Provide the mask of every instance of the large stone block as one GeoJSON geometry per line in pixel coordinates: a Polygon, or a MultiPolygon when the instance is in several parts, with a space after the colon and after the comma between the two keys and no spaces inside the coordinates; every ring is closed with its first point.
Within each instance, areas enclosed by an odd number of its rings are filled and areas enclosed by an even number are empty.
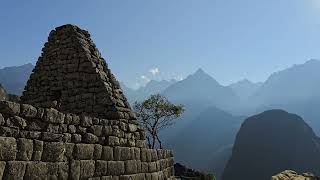
{"type": "Polygon", "coordinates": [[[114,160],[120,161],[131,160],[133,157],[134,153],[133,149],[132,149],[128,147],[115,147],[114,150],[114,160]]]}
{"type": "Polygon", "coordinates": [[[94,176],[95,170],[95,161],[93,160],[81,160],[80,163],[80,173],[81,179],[86,179],[94,176]]]}
{"type": "Polygon", "coordinates": [[[84,160],[89,160],[93,159],[94,149],[95,145],[93,144],[76,144],[75,146],[74,153],[75,159],[84,160]]]}
{"type": "Polygon", "coordinates": [[[10,137],[0,137],[0,160],[8,161],[17,159],[16,158],[17,148],[16,140],[14,138],[10,137]]]}
{"type": "Polygon", "coordinates": [[[60,142],[45,142],[43,151],[42,158],[43,161],[52,162],[60,162],[64,160],[65,148],[65,147],[64,143],[60,142]]]}
{"type": "Polygon", "coordinates": [[[103,146],[99,144],[95,144],[94,149],[94,156],[93,154],[94,158],[94,159],[98,160],[101,159],[102,156],[103,146]]]}
{"type": "Polygon", "coordinates": [[[43,132],[42,135],[42,140],[44,141],[55,142],[62,141],[64,136],[62,134],[47,132],[43,132]]]}
{"type": "Polygon", "coordinates": [[[18,149],[17,156],[17,160],[30,161],[32,157],[33,151],[33,140],[23,138],[19,138],[18,140],[17,138],[17,145],[18,149]]]}
{"type": "Polygon", "coordinates": [[[34,161],[40,161],[42,159],[43,147],[44,142],[43,141],[35,140],[34,139],[34,143],[33,145],[34,149],[32,159],[34,161]]]}
{"type": "Polygon", "coordinates": [[[44,120],[47,122],[51,123],[62,124],[64,121],[65,115],[62,113],[61,113],[55,109],[51,108],[52,109],[45,109],[44,120]]]}
{"type": "Polygon", "coordinates": [[[111,161],[115,159],[114,158],[113,148],[108,146],[103,146],[102,158],[103,160],[107,160],[111,161]]]}
{"type": "Polygon", "coordinates": [[[10,127],[21,129],[24,129],[27,125],[26,120],[18,116],[14,116],[7,119],[7,126],[10,127]]]}
{"type": "Polygon", "coordinates": [[[19,129],[15,128],[6,127],[2,126],[0,126],[0,136],[13,137],[18,137],[19,135],[19,129]]]}
{"type": "Polygon", "coordinates": [[[82,140],[84,143],[93,144],[97,143],[99,140],[97,136],[91,133],[85,133],[82,139],[82,140]]]}
{"type": "Polygon", "coordinates": [[[80,178],[80,161],[78,160],[71,160],[70,165],[70,170],[69,179],[72,180],[79,180],[80,178]]]}
{"type": "Polygon", "coordinates": [[[26,166],[27,163],[23,161],[8,161],[6,167],[4,174],[4,179],[6,179],[11,180],[9,179],[16,180],[23,180],[25,174],[26,166]]]}
{"type": "Polygon", "coordinates": [[[137,169],[138,171],[138,164],[136,160],[127,160],[129,161],[125,161],[125,174],[134,174],[138,172],[137,169]]]}
{"type": "Polygon", "coordinates": [[[88,127],[92,126],[93,125],[92,118],[88,116],[82,115],[80,118],[81,126],[88,127]]]}
{"type": "Polygon", "coordinates": [[[108,175],[108,161],[97,160],[96,163],[96,167],[95,172],[96,176],[104,176],[108,175]]]}
{"type": "Polygon", "coordinates": [[[48,170],[48,166],[46,162],[29,162],[27,165],[25,174],[24,178],[27,179],[33,180],[34,179],[45,179],[47,178],[48,170]]]}
{"type": "Polygon", "coordinates": [[[125,168],[124,161],[108,161],[108,171],[110,175],[121,175],[125,173],[125,168]]]}
{"type": "Polygon", "coordinates": [[[120,144],[119,138],[114,136],[109,136],[108,139],[108,145],[111,146],[119,146],[120,144]]]}
{"type": "Polygon", "coordinates": [[[26,104],[22,104],[21,106],[21,110],[20,115],[23,117],[29,118],[33,118],[36,117],[37,113],[37,108],[34,107],[30,105],[26,104]]]}
{"type": "Polygon", "coordinates": [[[20,111],[20,104],[14,102],[6,101],[0,101],[0,113],[11,115],[19,115],[20,111]]]}

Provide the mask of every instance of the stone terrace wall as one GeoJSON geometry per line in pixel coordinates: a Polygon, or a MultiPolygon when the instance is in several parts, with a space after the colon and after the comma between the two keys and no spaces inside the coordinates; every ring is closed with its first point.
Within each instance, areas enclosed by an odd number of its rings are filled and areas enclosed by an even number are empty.
{"type": "Polygon", "coordinates": [[[83,115],[65,114],[51,108],[50,109],[38,108],[25,104],[19,104],[7,101],[0,101],[0,179],[62,179],[88,179],[107,180],[136,179],[159,180],[171,178],[174,174],[173,165],[174,164],[172,152],[167,150],[155,150],[146,148],[145,135],[143,131],[134,121],[122,120],[123,119],[112,120],[93,118],[83,115]]]}

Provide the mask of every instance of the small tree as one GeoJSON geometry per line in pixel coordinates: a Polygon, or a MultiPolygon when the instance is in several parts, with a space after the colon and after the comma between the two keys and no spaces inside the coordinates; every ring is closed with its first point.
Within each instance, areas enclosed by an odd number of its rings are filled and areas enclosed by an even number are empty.
{"type": "Polygon", "coordinates": [[[184,111],[184,107],[181,105],[176,105],[172,103],[166,98],[160,94],[156,94],[151,96],[143,102],[135,102],[133,107],[136,113],[138,119],[140,123],[147,133],[146,137],[147,139],[149,148],[155,149],[156,140],[159,144],[160,149],[162,149],[162,143],[159,137],[159,131],[164,129],[174,124],[174,120],[178,118],[184,111]]]}

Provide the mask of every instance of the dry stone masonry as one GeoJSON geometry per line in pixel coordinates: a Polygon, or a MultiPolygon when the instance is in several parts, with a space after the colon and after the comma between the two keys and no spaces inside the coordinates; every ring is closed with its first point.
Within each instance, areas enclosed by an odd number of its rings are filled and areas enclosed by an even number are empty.
{"type": "Polygon", "coordinates": [[[88,32],[72,25],[64,25],[52,31],[34,70],[28,82],[22,97],[22,104],[8,101],[0,101],[0,179],[67,179],[124,180],[135,179],[160,180],[173,178],[174,174],[173,164],[174,164],[172,151],[166,150],[158,150],[148,149],[145,142],[145,134],[137,122],[136,118],[123,94],[118,82],[107,67],[107,65],[93,43],[88,32]]]}

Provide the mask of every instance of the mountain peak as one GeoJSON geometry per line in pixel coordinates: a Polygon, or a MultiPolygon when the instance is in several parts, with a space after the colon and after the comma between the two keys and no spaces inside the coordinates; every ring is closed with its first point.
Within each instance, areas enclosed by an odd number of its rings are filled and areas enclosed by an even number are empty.
{"type": "Polygon", "coordinates": [[[200,68],[193,74],[208,74],[201,68],[200,68]]]}

